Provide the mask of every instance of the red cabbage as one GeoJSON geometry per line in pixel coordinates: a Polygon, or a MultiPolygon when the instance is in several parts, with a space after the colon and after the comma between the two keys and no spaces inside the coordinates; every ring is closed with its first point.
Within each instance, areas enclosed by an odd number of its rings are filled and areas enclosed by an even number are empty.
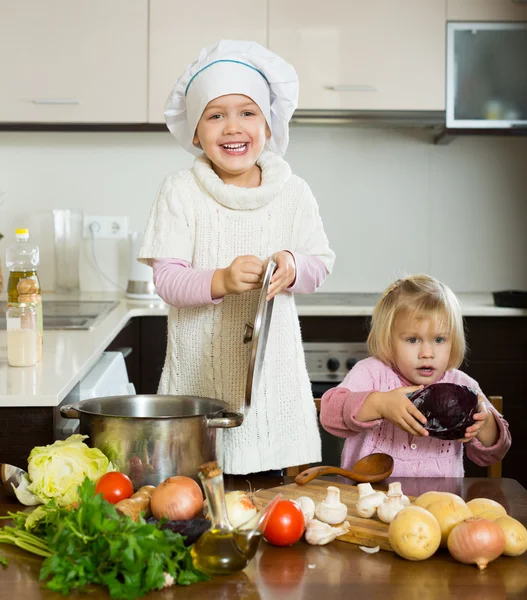
{"type": "Polygon", "coordinates": [[[472,416],[477,410],[478,400],[478,393],[466,386],[449,383],[436,383],[415,392],[408,397],[427,419],[425,429],[429,432],[430,436],[446,440],[455,440],[463,438],[467,427],[474,423],[472,416]]]}

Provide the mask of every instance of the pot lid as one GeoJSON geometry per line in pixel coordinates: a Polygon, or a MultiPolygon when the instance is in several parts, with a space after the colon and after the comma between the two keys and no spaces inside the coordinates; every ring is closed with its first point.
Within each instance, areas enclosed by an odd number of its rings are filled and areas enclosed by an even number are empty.
{"type": "Polygon", "coordinates": [[[276,263],[270,258],[266,268],[259,297],[255,316],[254,323],[247,322],[245,326],[243,342],[250,345],[250,353],[245,392],[245,412],[247,413],[250,407],[252,398],[253,398],[258,388],[262,369],[274,302],[274,298],[268,301],[267,298],[268,291],[272,276],[277,267],[276,263]]]}

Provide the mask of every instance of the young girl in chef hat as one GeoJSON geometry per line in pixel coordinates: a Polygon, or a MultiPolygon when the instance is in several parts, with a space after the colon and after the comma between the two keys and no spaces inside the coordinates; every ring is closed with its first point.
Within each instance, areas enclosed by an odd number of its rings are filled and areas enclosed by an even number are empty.
{"type": "Polygon", "coordinates": [[[398,280],[388,287],[374,309],[368,343],[371,356],[357,363],[339,386],[325,393],[321,403],[321,422],[326,431],[346,439],[341,459],[342,467],[348,469],[363,456],[378,452],[387,453],[394,458],[394,477],[463,477],[463,445],[467,450],[468,457],[478,465],[485,466],[501,460],[512,445],[507,423],[485,398],[477,382],[458,369],[464,359],[465,341],[461,311],[457,298],[447,286],[427,275],[415,275],[398,280]],[[425,428],[426,419],[406,395],[436,382],[464,385],[478,391],[479,403],[474,424],[467,428],[463,440],[447,441],[429,436],[425,428]]]}
{"type": "Polygon", "coordinates": [[[197,156],[191,169],[166,176],[159,190],[148,221],[139,260],[153,266],[156,291],[169,304],[167,352],[158,393],[216,398],[227,402],[231,411],[242,411],[250,350],[243,343],[245,323],[254,319],[266,259],[272,255],[278,266],[272,279],[268,297],[275,299],[260,384],[242,426],[223,431],[224,452],[223,463],[225,473],[240,474],[279,470],[289,466],[319,461],[321,452],[316,413],[304,359],[298,319],[292,293],[313,293],[333,267],[334,259],[319,214],[317,203],[305,181],[292,174],[289,165],[281,158],[288,146],[288,123],[297,105],[298,79],[292,66],[255,42],[223,40],[203,50],[177,82],[166,104],[165,117],[170,131],[187,151],[197,156]]]}

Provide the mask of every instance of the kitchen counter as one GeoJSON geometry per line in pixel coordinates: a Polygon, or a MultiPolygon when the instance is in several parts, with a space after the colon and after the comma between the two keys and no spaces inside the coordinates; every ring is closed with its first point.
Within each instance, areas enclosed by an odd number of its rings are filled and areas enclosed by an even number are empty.
{"type": "MultiPolygon", "coordinates": [[[[216,577],[209,581],[186,587],[177,586],[143,596],[146,600],[186,599],[303,600],[317,600],[323,596],[334,600],[356,598],[387,600],[436,600],[448,598],[455,600],[496,600],[525,598],[527,593],[527,554],[515,558],[500,557],[481,573],[475,566],[458,563],[443,549],[427,560],[419,562],[406,561],[385,550],[372,555],[362,552],[357,545],[336,540],[325,546],[311,546],[301,541],[290,547],[274,547],[262,541],[256,556],[244,571],[231,576],[216,577]]],[[[417,496],[429,490],[447,491],[459,494],[466,500],[478,497],[492,498],[505,506],[511,516],[527,525],[527,491],[514,480],[477,478],[455,479],[400,479],[405,493],[417,496]]],[[[38,578],[42,560],[13,546],[0,545],[0,554],[8,558],[8,566],[0,569],[0,599],[34,600],[61,600],[62,596],[43,587],[38,578]]],[[[274,487],[282,483],[293,483],[292,478],[255,477],[249,478],[253,489],[274,487]]],[[[247,477],[232,477],[226,476],[226,489],[247,489],[247,477]]],[[[20,509],[20,505],[8,500],[0,491],[0,515],[20,509]]],[[[89,597],[93,600],[106,600],[110,597],[105,589],[93,585],[89,597]]],[[[378,487],[386,489],[388,480],[378,487]]],[[[341,482],[352,483],[348,480],[339,478],[341,482]]],[[[337,478],[327,478],[328,483],[337,478]]]]}
{"type": "MultiPolygon", "coordinates": [[[[44,295],[44,311],[46,299],[118,300],[118,304],[92,331],[72,330],[45,330],[42,361],[36,367],[16,368],[7,366],[7,346],[5,330],[0,332],[0,407],[57,407],[75,385],[89,372],[105,349],[132,317],[165,316],[169,310],[163,301],[130,300],[117,293],[81,293],[73,298],[69,296],[44,295]]],[[[299,316],[370,316],[379,294],[316,293],[312,295],[296,297],[299,316]]],[[[512,316],[527,317],[527,310],[495,307],[490,294],[458,294],[464,316],[487,316],[491,317],[512,316]]]]}

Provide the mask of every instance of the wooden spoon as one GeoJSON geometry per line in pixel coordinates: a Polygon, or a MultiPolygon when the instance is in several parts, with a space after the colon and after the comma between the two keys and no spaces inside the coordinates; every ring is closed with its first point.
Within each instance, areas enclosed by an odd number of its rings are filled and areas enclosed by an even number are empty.
{"type": "Polygon", "coordinates": [[[328,466],[319,466],[310,468],[302,472],[296,476],[295,481],[298,485],[304,485],[316,478],[328,474],[334,474],[341,475],[360,483],[372,483],[382,481],[391,475],[394,467],[394,462],[392,457],[383,453],[373,453],[362,458],[355,464],[351,470],[346,470],[338,467],[328,466]]]}

